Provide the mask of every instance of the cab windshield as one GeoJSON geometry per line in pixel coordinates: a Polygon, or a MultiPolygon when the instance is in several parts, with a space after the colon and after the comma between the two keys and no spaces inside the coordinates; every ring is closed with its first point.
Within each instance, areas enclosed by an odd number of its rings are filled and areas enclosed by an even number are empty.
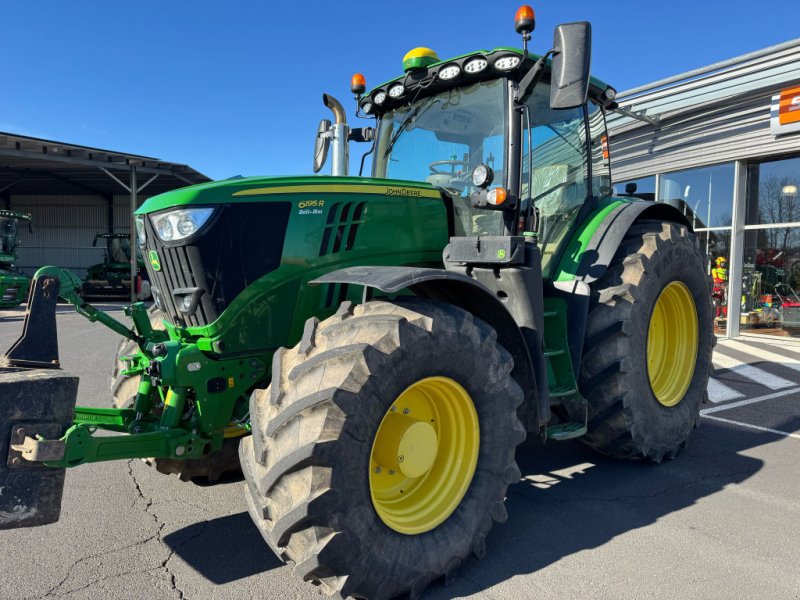
{"type": "Polygon", "coordinates": [[[17,234],[18,220],[10,217],[0,217],[0,254],[13,255],[15,252],[17,244],[17,234]]]}
{"type": "Polygon", "coordinates": [[[505,186],[506,144],[506,80],[494,80],[446,91],[387,112],[380,119],[373,168],[374,177],[427,182],[443,189],[454,199],[456,235],[503,235],[502,214],[498,211],[472,209],[468,196],[475,190],[471,182],[471,172],[478,164],[487,163],[494,171],[494,181],[489,187],[505,186]]]}

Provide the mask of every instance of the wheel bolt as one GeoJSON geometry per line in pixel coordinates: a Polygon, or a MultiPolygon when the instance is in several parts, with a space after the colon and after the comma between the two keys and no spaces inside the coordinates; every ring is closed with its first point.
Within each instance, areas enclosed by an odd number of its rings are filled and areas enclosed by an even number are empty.
{"type": "Polygon", "coordinates": [[[395,471],[393,470],[389,470],[389,475],[394,475],[395,473],[395,471]]]}
{"type": "Polygon", "coordinates": [[[396,406],[392,406],[390,410],[393,412],[396,412],[397,410],[396,406]]]}
{"type": "Polygon", "coordinates": [[[377,474],[381,473],[381,468],[380,466],[376,466],[374,470],[375,473],[377,474]]]}
{"type": "Polygon", "coordinates": [[[407,415],[408,413],[409,415],[410,411],[408,408],[404,408],[406,409],[403,409],[403,414],[407,415]]]}

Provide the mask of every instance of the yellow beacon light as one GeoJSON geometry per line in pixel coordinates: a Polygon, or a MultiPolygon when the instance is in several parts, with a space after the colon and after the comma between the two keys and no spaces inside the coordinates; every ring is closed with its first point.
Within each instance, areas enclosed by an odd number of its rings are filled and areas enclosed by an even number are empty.
{"type": "Polygon", "coordinates": [[[419,47],[411,50],[403,57],[403,68],[405,72],[427,68],[429,66],[434,63],[439,62],[439,58],[436,53],[436,52],[429,48],[419,47]]]}

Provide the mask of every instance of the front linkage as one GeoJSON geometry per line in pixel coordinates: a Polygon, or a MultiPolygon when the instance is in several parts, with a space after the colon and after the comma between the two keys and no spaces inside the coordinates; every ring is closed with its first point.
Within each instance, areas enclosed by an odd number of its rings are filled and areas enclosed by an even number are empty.
{"type": "Polygon", "coordinates": [[[108,408],[76,407],[73,424],[59,440],[51,440],[31,432],[11,446],[21,458],[57,468],[76,466],[85,463],[132,458],[169,458],[181,460],[199,458],[221,448],[224,438],[248,433],[250,425],[246,414],[232,422],[232,416],[238,401],[259,381],[267,376],[267,365],[261,358],[252,356],[228,358],[210,357],[199,349],[196,342],[185,329],[165,323],[166,331],[153,330],[144,303],[135,303],[124,309],[135,325],[132,329],[84,301],[78,294],[81,281],[67,270],[49,266],[38,270],[34,277],[23,333],[6,355],[7,362],[14,367],[59,367],[55,321],[55,309],[58,296],[75,307],[77,312],[93,322],[99,322],[138,345],[138,353],[126,358],[129,366],[124,375],[141,375],[141,381],[132,408],[108,408]],[[103,435],[104,431],[122,435],[103,435]]]}

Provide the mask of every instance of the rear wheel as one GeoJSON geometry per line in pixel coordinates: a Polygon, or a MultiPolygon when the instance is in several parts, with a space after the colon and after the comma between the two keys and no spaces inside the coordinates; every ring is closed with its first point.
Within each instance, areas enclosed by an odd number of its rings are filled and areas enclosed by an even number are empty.
{"type": "Polygon", "coordinates": [[[694,236],[683,226],[671,223],[646,222],[634,226],[623,241],[612,263],[602,278],[595,283],[586,334],[579,386],[589,403],[589,430],[581,441],[607,455],[624,458],[644,458],[656,461],[673,457],[686,442],[692,428],[698,424],[700,404],[706,399],[714,337],[710,281],[694,236]]]}
{"type": "MultiPolygon", "coordinates": [[[[208,482],[212,483],[227,475],[235,475],[241,472],[238,456],[239,437],[233,437],[224,439],[222,449],[201,458],[181,461],[167,458],[150,458],[144,460],[162,474],[177,474],[182,481],[208,482]]],[[[118,345],[111,384],[113,406],[119,408],[132,406],[141,380],[140,376],[127,376],[123,374],[127,364],[120,357],[136,354],[139,347],[130,340],[123,338],[118,345]]],[[[154,305],[147,309],[153,329],[164,330],[164,314],[154,305]]]]}
{"type": "Polygon", "coordinates": [[[509,375],[513,362],[490,327],[458,308],[410,297],[392,302],[374,301],[352,308],[346,303],[335,316],[321,323],[310,319],[300,345],[276,353],[270,389],[255,391],[251,399],[252,436],[243,440],[240,448],[249,510],[269,546],[280,558],[295,563],[295,571],[305,580],[323,585],[327,592],[366,598],[386,598],[418,594],[435,578],[452,573],[471,552],[482,557],[491,523],[507,519],[504,502],[507,486],[520,478],[514,459],[515,448],[526,436],[516,413],[523,392],[509,375]]]}

